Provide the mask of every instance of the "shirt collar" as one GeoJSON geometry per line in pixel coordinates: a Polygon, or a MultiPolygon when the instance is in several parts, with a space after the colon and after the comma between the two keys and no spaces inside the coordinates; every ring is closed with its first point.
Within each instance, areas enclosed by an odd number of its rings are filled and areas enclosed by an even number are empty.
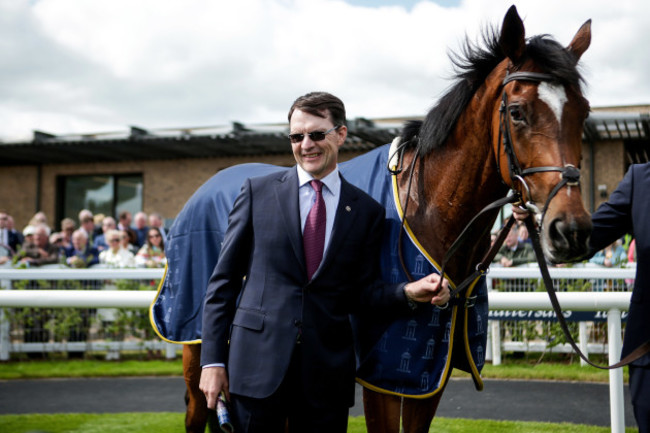
{"type": "MultiPolygon", "coordinates": [[[[338,164],[335,169],[330,173],[326,176],[320,180],[327,188],[331,192],[336,195],[340,188],[341,181],[340,180],[338,164]]],[[[297,165],[298,178],[299,182],[299,187],[303,186],[309,182],[314,179],[312,175],[307,172],[299,165],[297,165]]]]}

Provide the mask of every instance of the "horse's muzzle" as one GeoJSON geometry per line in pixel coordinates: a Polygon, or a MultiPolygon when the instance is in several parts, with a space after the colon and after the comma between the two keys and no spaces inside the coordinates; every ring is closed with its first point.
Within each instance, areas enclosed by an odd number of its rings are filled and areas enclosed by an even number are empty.
{"type": "Polygon", "coordinates": [[[578,261],[587,255],[589,248],[588,244],[592,229],[592,225],[590,219],[586,219],[579,221],[567,215],[552,219],[543,230],[548,236],[543,241],[544,249],[548,260],[554,263],[562,263],[578,261]]]}

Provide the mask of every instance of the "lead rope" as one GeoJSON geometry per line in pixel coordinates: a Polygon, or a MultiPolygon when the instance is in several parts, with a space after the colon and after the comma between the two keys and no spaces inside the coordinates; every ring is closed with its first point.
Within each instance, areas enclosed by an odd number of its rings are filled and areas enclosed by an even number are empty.
{"type": "MultiPolygon", "coordinates": [[[[417,160],[419,156],[419,141],[418,146],[415,150],[414,155],[410,167],[409,179],[406,192],[406,195],[401,224],[398,236],[398,257],[403,270],[405,273],[409,282],[413,282],[414,279],[405,263],[402,244],[403,233],[405,230],[406,219],[411,187],[417,160]]],[[[397,195],[399,202],[399,192],[398,190],[397,195]]]]}
{"type": "Polygon", "coordinates": [[[556,294],[546,261],[545,261],[539,238],[539,233],[531,214],[525,220],[526,225],[529,232],[539,267],[542,274],[544,284],[560,326],[567,340],[575,352],[586,362],[592,366],[601,369],[613,369],[625,366],[635,361],[650,351],[650,340],[641,345],[616,364],[605,366],[597,364],[589,360],[585,354],[579,348],[569,330],[556,294]]]}

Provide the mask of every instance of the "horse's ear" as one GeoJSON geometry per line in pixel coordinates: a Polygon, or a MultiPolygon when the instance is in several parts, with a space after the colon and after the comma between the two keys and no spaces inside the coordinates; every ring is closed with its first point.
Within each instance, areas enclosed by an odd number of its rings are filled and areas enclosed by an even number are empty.
{"type": "Polygon", "coordinates": [[[575,55],[577,61],[588,48],[590,44],[591,40],[591,18],[582,25],[567,48],[570,51],[575,55]]]}
{"type": "Polygon", "coordinates": [[[499,39],[499,44],[503,52],[515,65],[523,55],[526,47],[525,36],[525,29],[522,21],[518,14],[516,7],[513,5],[508,10],[503,20],[501,32],[499,39]]]}

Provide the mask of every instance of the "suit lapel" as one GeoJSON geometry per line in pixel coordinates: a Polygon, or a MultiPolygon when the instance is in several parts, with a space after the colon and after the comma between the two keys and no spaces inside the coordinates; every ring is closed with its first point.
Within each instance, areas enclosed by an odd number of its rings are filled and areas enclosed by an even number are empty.
{"type": "Polygon", "coordinates": [[[298,199],[298,182],[297,169],[294,167],[277,179],[277,187],[274,189],[278,206],[279,212],[282,216],[286,230],[298,262],[305,269],[304,249],[302,239],[299,204],[298,199]]]}
{"type": "Polygon", "coordinates": [[[358,214],[359,210],[356,205],[358,198],[356,191],[351,186],[341,175],[341,189],[339,202],[335,216],[333,227],[328,247],[322,262],[315,275],[316,276],[327,267],[343,244],[348,232],[353,226],[358,214]]]}

